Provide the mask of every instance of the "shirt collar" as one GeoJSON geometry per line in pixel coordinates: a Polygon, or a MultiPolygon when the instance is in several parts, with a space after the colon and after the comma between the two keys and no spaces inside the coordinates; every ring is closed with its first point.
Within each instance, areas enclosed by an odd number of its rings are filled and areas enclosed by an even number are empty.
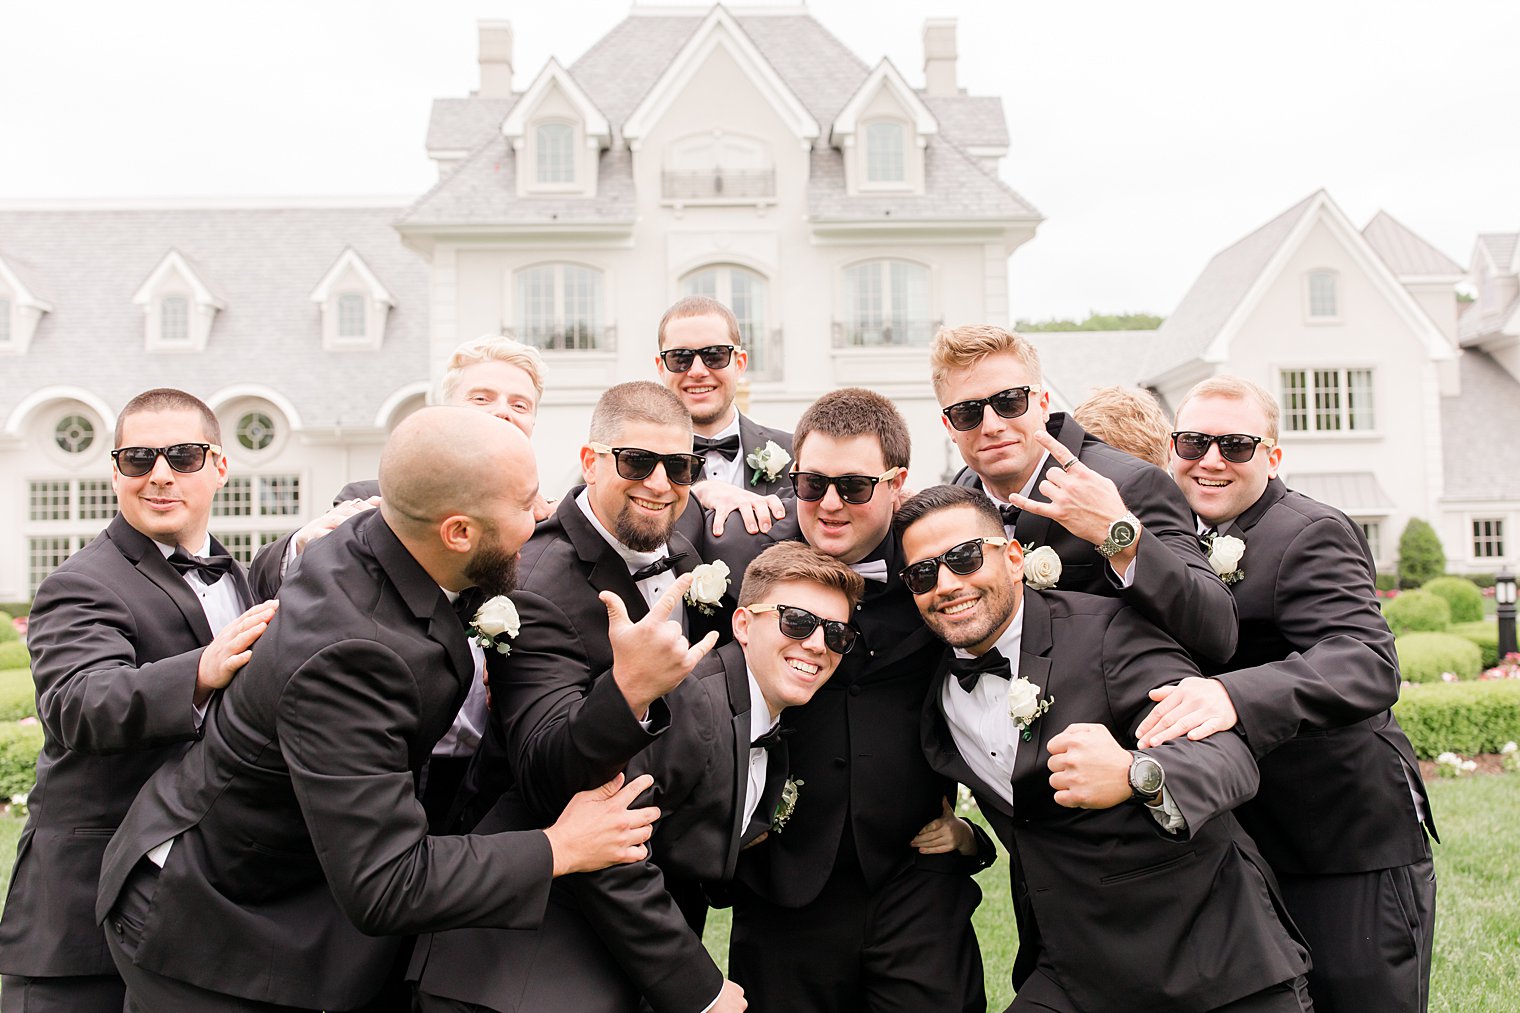
{"type": "Polygon", "coordinates": [[[577,497],[575,502],[597,532],[627,564],[631,572],[656,561],[668,555],[668,546],[662,546],[658,549],[650,552],[638,552],[621,543],[612,533],[607,530],[596,516],[589,502],[589,490],[583,490],[577,497]]]}
{"type": "Polygon", "coordinates": [[[772,715],[752,670],[746,665],[747,676],[750,696],[750,743],[771,729],[779,719],[779,715],[772,715]]]}
{"type": "MultiPolygon", "coordinates": [[[[169,545],[156,540],[150,539],[166,560],[175,552],[179,545],[169,545]]],[[[211,539],[208,532],[200,549],[190,554],[202,557],[210,556],[211,546],[211,539]]]]}
{"type": "MultiPolygon", "coordinates": [[[[1050,458],[1049,452],[1044,452],[1028,480],[1020,491],[1020,495],[1027,499],[1031,497],[1035,486],[1046,471],[1046,465],[1050,458]]],[[[1000,507],[1010,506],[1011,504],[995,495],[984,481],[984,491],[993,502],[1000,507]]]]}
{"type": "Polygon", "coordinates": [[[716,440],[724,438],[730,435],[740,435],[740,414],[736,408],[732,422],[719,432],[712,435],[709,439],[716,440]]]}

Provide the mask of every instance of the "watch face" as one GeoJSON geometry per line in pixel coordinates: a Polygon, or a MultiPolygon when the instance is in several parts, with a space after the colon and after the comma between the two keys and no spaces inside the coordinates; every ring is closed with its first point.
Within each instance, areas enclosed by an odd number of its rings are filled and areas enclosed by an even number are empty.
{"type": "Polygon", "coordinates": [[[1159,791],[1163,782],[1163,774],[1159,763],[1149,757],[1142,757],[1136,761],[1132,773],[1132,787],[1142,794],[1153,795],[1159,791]]]}
{"type": "Polygon", "coordinates": [[[1137,536],[1136,528],[1130,521],[1120,519],[1112,524],[1109,531],[1110,540],[1121,547],[1126,547],[1134,542],[1137,536]]]}

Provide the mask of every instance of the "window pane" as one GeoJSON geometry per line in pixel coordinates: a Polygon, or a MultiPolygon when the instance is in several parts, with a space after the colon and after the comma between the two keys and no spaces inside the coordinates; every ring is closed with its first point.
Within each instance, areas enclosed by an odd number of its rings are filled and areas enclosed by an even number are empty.
{"type": "Polygon", "coordinates": [[[274,422],[268,414],[261,412],[252,412],[244,414],[239,420],[235,431],[239,444],[245,449],[252,451],[260,451],[265,449],[273,442],[275,434],[274,422]]]}
{"type": "Polygon", "coordinates": [[[1336,277],[1332,272],[1316,271],[1309,274],[1309,316],[1314,317],[1336,317],[1338,313],[1336,277]]]}
{"type": "Polygon", "coordinates": [[[1342,428],[1341,407],[1340,370],[1315,370],[1313,374],[1314,378],[1314,429],[1318,431],[1337,431],[1342,428]]]}
{"type": "Polygon", "coordinates": [[[538,126],[536,134],[537,158],[537,182],[542,184],[549,183],[573,183],[575,178],[574,149],[574,128],[567,124],[549,123],[538,126]]]}
{"type": "Polygon", "coordinates": [[[882,260],[850,267],[845,273],[846,344],[856,346],[899,345],[923,345],[929,342],[933,329],[929,308],[929,274],[927,268],[910,262],[882,260]]]}
{"type": "Polygon", "coordinates": [[[1503,518],[1491,518],[1489,519],[1477,519],[1472,522],[1473,538],[1473,554],[1475,558],[1500,558],[1505,555],[1503,533],[1503,518]]]}
{"type": "Polygon", "coordinates": [[[252,479],[248,476],[231,476],[212,501],[212,515],[220,517],[235,516],[249,516],[252,512],[252,479]]]}
{"type": "Polygon", "coordinates": [[[54,436],[56,444],[67,453],[74,454],[82,453],[94,443],[94,425],[85,417],[78,415],[69,415],[59,421],[56,427],[54,436]]]}
{"type": "Polygon", "coordinates": [[[1373,371],[1368,369],[1347,370],[1347,394],[1348,428],[1352,430],[1364,431],[1374,429],[1373,392],[1373,371]]]}
{"type": "Polygon", "coordinates": [[[905,182],[904,129],[900,123],[879,122],[868,125],[866,133],[867,149],[867,181],[872,182],[905,182]]]}
{"type": "Polygon", "coordinates": [[[894,344],[928,345],[932,330],[928,309],[929,295],[928,270],[920,265],[897,261],[891,263],[891,320],[894,344]]]}
{"type": "Polygon", "coordinates": [[[683,296],[698,295],[718,299],[718,269],[713,268],[699,271],[687,276],[683,283],[683,296]]]}
{"type": "Polygon", "coordinates": [[[1309,427],[1306,373],[1302,370],[1290,370],[1281,372],[1281,394],[1280,398],[1285,428],[1290,431],[1306,431],[1309,427]]]}
{"type": "Polygon", "coordinates": [[[545,265],[518,272],[518,338],[524,342],[539,347],[554,347],[552,343],[555,323],[554,304],[554,289],[555,269],[553,265],[545,265]]]}
{"type": "Polygon", "coordinates": [[[161,340],[168,342],[183,342],[188,340],[188,302],[184,297],[170,296],[163,300],[161,306],[161,340]]]}
{"type": "Polygon", "coordinates": [[[7,299],[0,299],[0,344],[8,343],[11,339],[11,302],[7,299]]]}
{"type": "Polygon", "coordinates": [[[565,341],[564,347],[580,349],[594,349],[597,345],[597,334],[600,329],[601,272],[577,265],[563,265],[564,290],[563,313],[565,341]]]}
{"type": "Polygon", "coordinates": [[[28,577],[30,593],[34,595],[42,580],[70,555],[74,540],[68,537],[29,538],[28,553],[28,577]]]}
{"type": "Polygon", "coordinates": [[[242,565],[247,566],[251,564],[254,552],[254,535],[249,532],[215,534],[216,539],[227,549],[230,555],[242,565]]]}
{"type": "Polygon", "coordinates": [[[111,519],[115,515],[117,508],[117,499],[108,480],[80,480],[78,488],[79,518],[83,520],[111,519]]]}
{"type": "Polygon", "coordinates": [[[341,293],[338,299],[338,313],[337,336],[344,338],[363,338],[367,332],[364,299],[360,293],[341,293]]]}
{"type": "Polygon", "coordinates": [[[887,322],[883,298],[883,277],[885,262],[870,262],[849,268],[845,272],[846,343],[855,346],[880,343],[882,329],[887,322]]]}
{"type": "Polygon", "coordinates": [[[30,484],[30,521],[54,521],[70,519],[70,484],[66,479],[56,481],[35,481],[30,484]]]}
{"type": "Polygon", "coordinates": [[[259,499],[258,504],[258,512],[260,516],[296,516],[299,512],[299,477],[291,475],[258,476],[259,499]]]}

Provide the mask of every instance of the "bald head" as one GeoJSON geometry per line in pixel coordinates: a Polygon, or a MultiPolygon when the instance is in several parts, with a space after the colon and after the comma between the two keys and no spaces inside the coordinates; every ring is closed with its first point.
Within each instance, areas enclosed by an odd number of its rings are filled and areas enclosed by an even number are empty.
{"type": "Polygon", "coordinates": [[[393,530],[427,528],[447,516],[459,514],[490,519],[509,506],[530,501],[537,489],[536,466],[528,440],[518,428],[494,416],[471,409],[451,406],[424,407],[398,424],[383,449],[380,463],[381,509],[393,530]]]}

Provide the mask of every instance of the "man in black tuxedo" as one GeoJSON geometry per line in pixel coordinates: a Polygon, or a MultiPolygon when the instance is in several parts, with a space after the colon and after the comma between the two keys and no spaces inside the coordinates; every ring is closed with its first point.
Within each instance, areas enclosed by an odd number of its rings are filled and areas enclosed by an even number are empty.
{"type": "MultiPolygon", "coordinates": [[[[413,776],[457,712],[474,671],[457,600],[466,589],[499,596],[511,588],[517,549],[529,533],[536,480],[531,451],[519,430],[483,414],[450,407],[420,410],[397,427],[381,455],[382,506],[320,540],[282,590],[283,607],[248,666],[207,715],[201,740],[148,781],[105,851],[96,910],[118,969],[128,984],[128,1010],[349,1010],[364,1004],[379,987],[402,934],[473,924],[527,927],[541,920],[551,877],[641,859],[655,809],[625,810],[647,779],[578,796],[549,830],[475,837],[429,837],[413,776]]],[[[646,657],[670,659],[646,638],[634,637],[646,657]]]]}
{"type": "MultiPolygon", "coordinates": [[[[863,644],[845,658],[834,678],[809,704],[786,712],[792,771],[807,784],[786,831],[742,855],[735,893],[729,969],[759,1010],[850,1011],[860,1009],[983,1010],[985,995],[979,951],[970,918],[981,897],[971,875],[981,864],[960,851],[928,854],[914,842],[934,824],[955,831],[965,851],[975,852],[970,825],[942,814],[955,785],[929,767],[918,748],[917,714],[944,648],[919,621],[911,597],[897,577],[903,561],[890,523],[910,463],[910,439],[906,424],[892,402],[868,389],[848,388],[824,395],[803,413],[795,437],[796,519],[808,544],[866,576],[866,591],[855,612],[863,644]]],[[[787,531],[783,521],[763,535],[734,534],[761,543],[787,531]]]]}
{"type": "MultiPolygon", "coordinates": [[[[713,1006],[723,976],[705,955],[700,939],[706,910],[701,887],[732,879],[740,850],[786,829],[790,812],[808,789],[793,782],[788,792],[788,740],[777,721],[786,708],[806,703],[833,673],[842,655],[856,646],[856,632],[848,625],[863,579],[836,561],[794,541],[769,548],[747,569],[733,621],[735,639],[707,656],[669,698],[673,716],[670,730],[632,759],[627,772],[652,774],[657,786],[643,800],[664,812],[650,843],[650,861],[556,882],[543,928],[534,932],[469,929],[440,934],[422,943],[420,1003],[425,1011],[480,1011],[575,1010],[579,1013],[635,1013],[642,998],[656,1012],[740,1008],[741,989],[729,984],[713,1006]],[[637,982],[654,970],[659,987],[642,996],[637,982]],[[694,995],[684,978],[705,983],[694,995]]],[[[482,830],[513,824],[510,796],[480,824],[482,830]]],[[[619,603],[612,603],[609,636],[616,642],[628,622],[619,603]]]]}
{"type": "Polygon", "coordinates": [[[1391,712],[1401,683],[1393,639],[1375,597],[1373,557],[1359,528],[1339,511],[1290,490],[1276,477],[1282,453],[1278,438],[1279,407],[1268,391],[1240,378],[1220,375],[1195,385],[1178,407],[1170,470],[1198,516],[1198,527],[1237,599],[1241,626],[1238,650],[1228,663],[1202,666],[1211,679],[1191,679],[1154,697],[1161,701],[1139,730],[1146,741],[1161,742],[1185,733],[1195,738],[1234,728],[1250,746],[1260,763],[1261,789],[1237,814],[1277,874],[1292,917],[1309,941],[1314,964],[1308,988],[1319,1011],[1423,1011],[1427,1006],[1436,882],[1425,830],[1436,833],[1412,748],[1391,712]]]}
{"type": "MultiPolygon", "coordinates": [[[[687,296],[670,307],[659,324],[656,365],[661,383],[679,397],[693,418],[695,452],[706,459],[704,478],[691,492],[703,508],[714,512],[712,532],[721,535],[729,513],[736,511],[748,532],[766,530],[785,513],[780,497],[790,492],[786,473],[792,447],[792,433],[763,426],[738,411],[734,403],[738,385],[748,365],[748,352],[743,348],[738,322],[729,307],[707,296],[687,296]],[[748,459],[755,454],[758,467],[748,459]]],[[[695,508],[682,526],[683,533],[696,543],[703,513],[695,508]]]]}
{"type": "Polygon", "coordinates": [[[1120,597],[1162,628],[1198,659],[1221,662],[1233,653],[1237,632],[1233,598],[1200,553],[1186,504],[1165,471],[1093,439],[1069,415],[1049,412],[1049,390],[1043,387],[1038,351],[1020,335],[989,325],[941,328],[931,347],[932,382],[942,409],[942,422],[966,463],[954,483],[984,490],[1002,512],[1007,537],[1016,539],[1028,550],[1049,546],[1060,558],[1058,589],[1120,597]],[[1057,460],[1074,460],[1071,468],[1059,469],[1057,460]]]}
{"type": "Polygon", "coordinates": [[[1025,590],[1022,548],[1004,536],[1000,514],[986,496],[960,486],[935,486],[903,504],[896,521],[907,562],[904,574],[927,625],[956,651],[940,666],[922,711],[922,746],[937,770],[972,787],[983,813],[1009,851],[1020,947],[1012,974],[1018,996],[1009,1010],[1110,1013],[1140,1010],[1298,1013],[1309,1008],[1302,988],[1307,952],[1281,920],[1272,872],[1228,810],[1254,792],[1257,772],[1246,744],[1231,732],[1200,741],[1180,739],[1144,752],[1127,750],[1154,688],[1198,671],[1176,643],[1119,599],[1082,594],[1025,590]]]}
{"type": "Polygon", "coordinates": [[[248,650],[274,612],[275,602],[253,606],[244,573],[208,531],[211,502],[228,475],[216,417],[204,403],[183,391],[161,388],[133,397],[117,420],[112,477],[120,511],[103,533],[44,579],[35,598],[28,639],[44,741],[0,928],[0,967],[3,971],[3,1010],[121,1011],[124,990],[93,912],[101,854],[139,789],[152,773],[197,737],[209,699],[248,661],[248,650]]]}

